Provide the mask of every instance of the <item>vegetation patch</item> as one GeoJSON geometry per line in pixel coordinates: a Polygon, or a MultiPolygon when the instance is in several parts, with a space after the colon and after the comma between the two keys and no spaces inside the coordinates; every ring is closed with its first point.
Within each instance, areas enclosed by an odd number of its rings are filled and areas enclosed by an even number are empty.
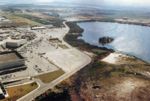
{"type": "Polygon", "coordinates": [[[4,14],[4,16],[5,16],[9,19],[13,21],[15,23],[19,25],[41,25],[41,24],[36,22],[29,19],[27,19],[17,15],[18,14],[10,13],[8,14],[4,14]]]}
{"type": "Polygon", "coordinates": [[[16,15],[23,18],[30,19],[30,20],[44,25],[48,25],[51,24],[56,27],[62,27],[62,23],[64,21],[58,18],[52,19],[53,20],[47,19],[45,19],[38,17],[26,14],[18,14],[16,15]]]}
{"type": "Polygon", "coordinates": [[[45,74],[37,76],[36,78],[39,78],[42,82],[47,83],[48,83],[56,79],[65,73],[63,70],[59,69],[59,70],[45,74]]]}
{"type": "Polygon", "coordinates": [[[54,92],[50,90],[40,96],[35,99],[37,101],[72,101],[69,95],[69,91],[67,89],[63,89],[63,91],[61,92],[54,92]]]}
{"type": "Polygon", "coordinates": [[[38,87],[37,83],[34,82],[29,84],[18,86],[7,88],[7,91],[9,95],[9,97],[1,101],[15,101],[25,95],[32,91],[38,87]]]}
{"type": "Polygon", "coordinates": [[[72,22],[68,22],[65,24],[68,24],[66,25],[70,27],[69,33],[82,33],[84,31],[81,27],[76,24],[78,23],[72,22]]]}

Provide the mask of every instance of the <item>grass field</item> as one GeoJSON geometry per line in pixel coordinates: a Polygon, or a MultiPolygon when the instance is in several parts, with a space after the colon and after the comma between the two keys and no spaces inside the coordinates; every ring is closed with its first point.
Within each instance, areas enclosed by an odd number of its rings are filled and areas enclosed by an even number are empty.
{"type": "Polygon", "coordinates": [[[18,86],[7,88],[7,91],[9,95],[9,97],[3,100],[0,101],[15,101],[19,98],[20,98],[25,95],[37,88],[39,86],[34,82],[29,84],[18,86]]]}
{"type": "Polygon", "coordinates": [[[31,20],[23,17],[18,16],[15,14],[10,14],[12,13],[8,14],[4,13],[3,15],[5,16],[12,21],[17,24],[24,25],[32,25],[30,26],[38,25],[42,25],[42,24],[31,20]]]}
{"type": "Polygon", "coordinates": [[[42,82],[47,83],[48,83],[54,80],[64,74],[64,71],[60,69],[61,70],[59,70],[49,73],[38,76],[35,78],[39,78],[42,82]]]}
{"type": "Polygon", "coordinates": [[[25,19],[29,19],[33,21],[34,22],[36,22],[42,24],[52,24],[50,22],[44,19],[41,19],[41,18],[30,15],[26,14],[16,14],[17,16],[25,19]]]}

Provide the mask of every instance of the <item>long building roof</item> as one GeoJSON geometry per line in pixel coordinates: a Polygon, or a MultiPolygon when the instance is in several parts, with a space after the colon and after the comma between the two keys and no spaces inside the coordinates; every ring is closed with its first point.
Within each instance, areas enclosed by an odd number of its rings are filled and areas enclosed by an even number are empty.
{"type": "Polygon", "coordinates": [[[19,57],[14,53],[9,53],[7,54],[0,54],[0,63],[5,63],[11,61],[13,61],[19,59],[19,57]]]}

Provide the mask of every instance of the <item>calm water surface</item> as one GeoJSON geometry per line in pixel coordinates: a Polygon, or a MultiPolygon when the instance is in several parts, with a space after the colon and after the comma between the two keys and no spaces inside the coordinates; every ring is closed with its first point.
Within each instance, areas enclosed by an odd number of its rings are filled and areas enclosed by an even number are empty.
{"type": "Polygon", "coordinates": [[[105,47],[113,49],[117,51],[119,51],[128,54],[133,55],[146,61],[150,63],[150,27],[134,25],[122,24],[117,23],[101,22],[85,22],[81,23],[78,23],[79,26],[85,30],[82,35],[84,36],[80,37],[86,42],[91,44],[92,45],[101,46],[98,41],[100,37],[102,37],[107,36],[112,37],[115,39],[112,43],[105,45],[105,47]]]}

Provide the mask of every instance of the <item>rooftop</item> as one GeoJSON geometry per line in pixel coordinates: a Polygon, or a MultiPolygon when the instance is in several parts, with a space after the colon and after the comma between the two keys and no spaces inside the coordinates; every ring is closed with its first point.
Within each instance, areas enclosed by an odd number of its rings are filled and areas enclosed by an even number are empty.
{"type": "Polygon", "coordinates": [[[0,53],[0,63],[4,63],[16,60],[23,58],[16,52],[2,52],[4,53],[0,53]]]}

